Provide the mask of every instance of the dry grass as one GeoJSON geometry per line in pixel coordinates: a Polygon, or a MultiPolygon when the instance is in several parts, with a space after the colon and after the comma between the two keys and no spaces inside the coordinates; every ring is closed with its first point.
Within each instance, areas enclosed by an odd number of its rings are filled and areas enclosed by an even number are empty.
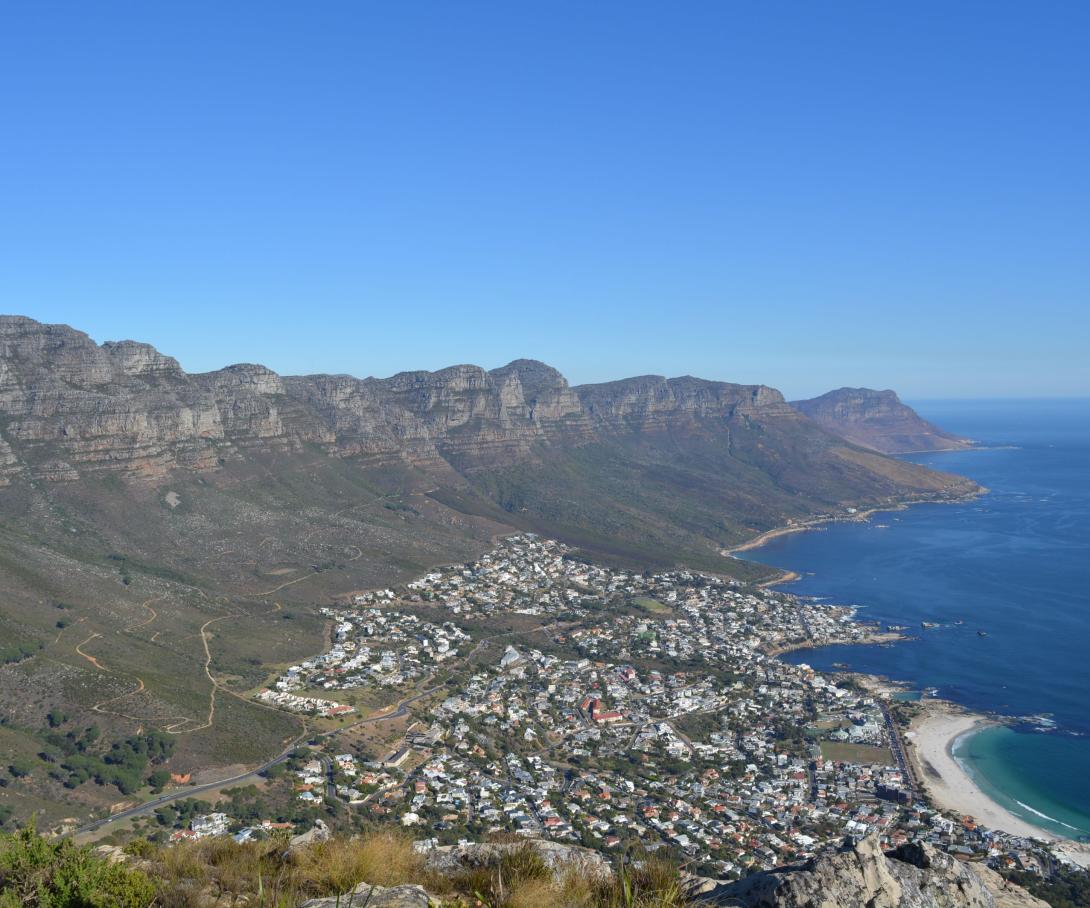
{"type": "Polygon", "coordinates": [[[444,875],[426,868],[422,857],[413,850],[411,838],[396,830],[382,830],[354,839],[334,839],[286,853],[284,841],[253,842],[240,845],[228,839],[211,839],[159,849],[147,859],[146,869],[160,884],[159,908],[196,908],[213,902],[223,906],[246,905],[250,908],[293,908],[310,897],[345,895],[361,883],[387,886],[414,883],[443,898],[443,903],[464,908],[685,908],[691,903],[685,898],[676,867],[667,861],[651,857],[627,863],[606,879],[578,867],[553,874],[533,844],[524,841],[503,853],[496,862],[444,875]]]}
{"type": "Polygon", "coordinates": [[[225,905],[245,903],[256,908],[277,908],[294,906],[308,898],[344,894],[362,882],[384,886],[420,881],[424,874],[422,860],[413,850],[411,840],[397,831],[376,833],[359,839],[333,839],[285,854],[285,843],[273,840],[238,844],[229,839],[212,839],[159,849],[150,860],[150,873],[160,881],[160,900],[163,908],[192,908],[206,903],[208,895],[225,905]]]}
{"type": "Polygon", "coordinates": [[[390,886],[419,881],[423,874],[423,859],[412,849],[412,840],[398,831],[391,830],[372,834],[362,838],[349,840],[335,839],[312,846],[297,853],[292,862],[297,876],[310,882],[313,887],[323,891],[314,893],[324,895],[347,891],[361,882],[384,886],[390,886]]]}
{"type": "Polygon", "coordinates": [[[658,857],[651,857],[630,864],[618,867],[612,878],[599,884],[596,888],[594,905],[598,908],[685,908],[692,903],[685,894],[676,866],[658,857]]]}
{"type": "Polygon", "coordinates": [[[555,904],[555,899],[537,902],[527,900],[531,892],[543,894],[553,888],[552,874],[538,851],[529,843],[523,842],[502,853],[499,860],[493,864],[466,869],[445,880],[435,880],[432,885],[452,890],[463,896],[475,899],[491,908],[526,908],[535,904],[555,904]]]}

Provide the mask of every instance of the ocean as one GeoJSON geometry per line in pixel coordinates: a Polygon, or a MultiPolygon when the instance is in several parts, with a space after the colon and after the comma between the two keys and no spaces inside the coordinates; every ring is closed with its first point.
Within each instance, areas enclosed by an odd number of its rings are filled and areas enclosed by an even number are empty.
{"type": "Polygon", "coordinates": [[[961,452],[910,455],[906,459],[973,478],[991,491],[971,503],[914,506],[904,511],[876,514],[867,523],[844,523],[776,538],[746,557],[797,572],[804,576],[783,589],[834,603],[860,605],[859,617],[908,626],[918,639],[886,647],[830,647],[793,653],[786,658],[831,671],[834,663],[846,663],[854,670],[906,681],[917,689],[936,688],[939,696],[976,711],[1028,718],[1011,726],[993,727],[957,741],[953,752],[986,793],[1011,812],[1052,833],[1090,841],[1090,400],[916,402],[919,413],[947,430],[976,439],[987,447],[961,452]],[[939,625],[922,630],[921,621],[939,625]]]}

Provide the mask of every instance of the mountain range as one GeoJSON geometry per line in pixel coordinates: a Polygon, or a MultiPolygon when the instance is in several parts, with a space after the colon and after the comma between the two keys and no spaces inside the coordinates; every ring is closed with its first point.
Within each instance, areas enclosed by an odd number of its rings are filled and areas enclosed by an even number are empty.
{"type": "MultiPolygon", "coordinates": [[[[234,365],[209,373],[187,374],[172,357],[136,341],[98,343],[74,328],[0,316],[0,740],[5,753],[38,753],[48,713],[87,717],[115,737],[150,723],[177,731],[179,761],[215,767],[257,762],[299,734],[298,721],[241,695],[265,682],[271,665],[289,664],[319,652],[326,622],[313,605],[412,578],[437,565],[476,558],[498,535],[527,529],[565,541],[581,556],[639,569],[683,565],[759,582],[776,576],[771,569],[728,556],[729,548],[786,523],[911,501],[955,499],[978,491],[971,481],[893,458],[846,438],[836,424],[809,418],[771,387],[652,375],[575,387],[544,363],[520,359],[492,371],[465,364],[379,379],[334,375],[281,376],[260,365],[234,365]]],[[[76,794],[46,780],[15,807],[22,815],[45,806],[52,818],[108,806],[108,793],[85,785],[76,794]]]]}
{"type": "MultiPolygon", "coordinates": [[[[133,340],[97,344],[81,331],[19,317],[0,317],[0,483],[9,488],[5,510],[9,515],[43,497],[68,505],[77,520],[104,482],[119,487],[95,523],[98,532],[113,530],[109,546],[156,561],[194,558],[183,538],[194,521],[207,520],[225,538],[257,536],[237,524],[241,489],[259,490],[261,514],[247,513],[245,522],[268,530],[297,518],[300,495],[317,514],[350,501],[352,486],[367,500],[380,496],[405,519],[464,531],[483,522],[538,531],[602,555],[651,564],[679,563],[725,570],[721,550],[783,523],[859,507],[972,492],[972,483],[875,452],[953,439],[919,419],[889,392],[838,392],[790,406],[773,387],[646,375],[607,383],[571,387],[558,371],[540,362],[519,359],[495,370],[460,364],[434,372],[412,371],[381,379],[334,375],[280,376],[261,365],[241,364],[202,374],[186,374],[175,359],[133,340]],[[135,522],[124,514],[149,496],[161,505],[135,522]],[[157,539],[172,541],[169,552],[155,550],[148,527],[157,539]]],[[[206,580],[223,579],[220,568],[190,564],[206,580]]]]}

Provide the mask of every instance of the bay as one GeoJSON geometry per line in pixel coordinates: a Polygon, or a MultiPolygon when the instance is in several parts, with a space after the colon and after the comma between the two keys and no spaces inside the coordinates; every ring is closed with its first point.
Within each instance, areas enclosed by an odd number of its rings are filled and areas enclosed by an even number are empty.
{"type": "Polygon", "coordinates": [[[902,680],[974,710],[1014,717],[1044,717],[981,733],[959,743],[954,752],[988,794],[1014,813],[1051,832],[1075,838],[1090,837],[1090,400],[917,401],[916,410],[945,429],[977,439],[983,446],[969,451],[912,455],[906,459],[971,477],[990,490],[972,502],[913,506],[901,512],[878,513],[865,523],[836,523],[814,531],[777,537],[747,557],[800,573],[802,578],[784,589],[834,602],[860,605],[860,617],[909,626],[916,639],[888,647],[832,647],[795,653],[787,658],[829,671],[839,662],[856,670],[902,680]],[[939,626],[924,630],[922,621],[939,626]]]}

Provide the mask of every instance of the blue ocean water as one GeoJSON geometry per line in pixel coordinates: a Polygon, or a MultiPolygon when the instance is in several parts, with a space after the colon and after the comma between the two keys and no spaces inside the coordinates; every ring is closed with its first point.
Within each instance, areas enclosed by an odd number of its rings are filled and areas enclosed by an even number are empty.
{"type": "Polygon", "coordinates": [[[749,554],[754,560],[797,571],[803,579],[785,588],[793,592],[861,606],[860,617],[909,626],[918,639],[888,647],[833,647],[796,653],[788,658],[830,671],[835,663],[847,663],[852,669],[908,681],[918,688],[937,687],[939,695],[972,709],[1014,716],[1049,715],[1056,730],[1041,733],[1029,723],[990,729],[962,741],[954,751],[988,794],[1013,813],[1051,832],[1077,838],[1090,836],[1090,400],[925,402],[916,405],[920,413],[945,428],[991,447],[961,452],[912,456],[907,459],[974,478],[991,492],[966,504],[915,506],[901,512],[878,514],[865,524],[833,524],[821,530],[780,537],[749,554]],[[934,629],[920,629],[923,621],[941,625],[934,629]]]}

